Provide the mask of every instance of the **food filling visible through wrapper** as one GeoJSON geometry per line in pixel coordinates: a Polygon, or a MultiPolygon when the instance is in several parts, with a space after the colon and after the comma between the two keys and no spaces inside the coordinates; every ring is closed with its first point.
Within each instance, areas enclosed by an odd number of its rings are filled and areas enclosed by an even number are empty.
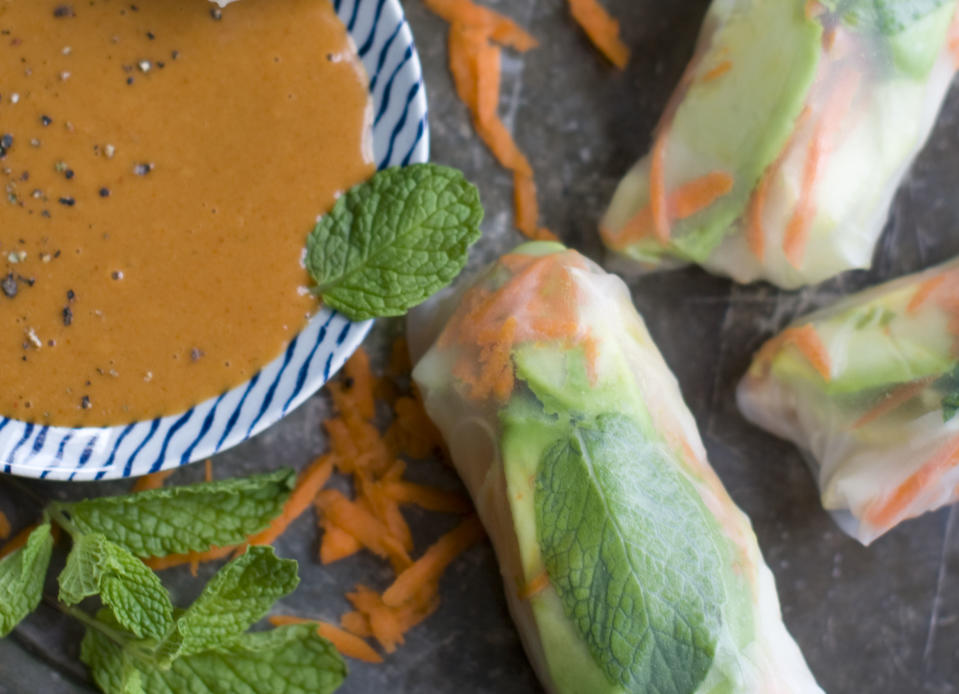
{"type": "Polygon", "coordinates": [[[747,418],[762,427],[793,442],[805,453],[817,476],[824,506],[848,533],[866,545],[901,522],[959,500],[959,348],[959,259],[926,272],[905,277],[850,297],[799,320],[761,348],[738,389],[739,407],[747,418]]]}
{"type": "Polygon", "coordinates": [[[492,265],[469,289],[411,316],[410,343],[418,363],[413,372],[429,414],[442,432],[494,545],[501,567],[508,603],[534,667],[549,692],[592,693],[630,692],[795,694],[821,692],[782,620],[774,580],[762,557],[750,524],[728,495],[709,464],[695,424],[675,380],[631,302],[626,285],[584,257],[555,243],[525,244],[492,265]]]}
{"type": "Polygon", "coordinates": [[[823,0],[714,0],[705,18],[697,49],[655,132],[651,152],[624,177],[600,226],[605,245],[626,263],[642,269],[662,269],[692,262],[741,282],[764,279],[787,289],[818,282],[849,269],[869,267],[896,188],[931,130],[959,61],[959,24],[955,20],[956,0],[823,0]]]}

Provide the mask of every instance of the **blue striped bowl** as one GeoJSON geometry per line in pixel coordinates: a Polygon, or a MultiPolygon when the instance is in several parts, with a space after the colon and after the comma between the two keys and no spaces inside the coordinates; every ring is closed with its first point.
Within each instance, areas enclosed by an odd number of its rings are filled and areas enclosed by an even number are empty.
{"type": "MultiPolygon", "coordinates": [[[[95,480],[131,477],[180,466],[216,454],[264,430],[302,403],[330,378],[361,343],[372,323],[354,323],[331,310],[322,310],[279,357],[244,384],[181,414],[116,427],[75,429],[37,425],[0,417],[0,464],[4,473],[57,480],[95,480]]],[[[379,168],[427,161],[429,155],[427,105],[420,63],[399,0],[332,0],[336,11],[352,36],[370,78],[374,115],[374,153],[379,168]]]]}

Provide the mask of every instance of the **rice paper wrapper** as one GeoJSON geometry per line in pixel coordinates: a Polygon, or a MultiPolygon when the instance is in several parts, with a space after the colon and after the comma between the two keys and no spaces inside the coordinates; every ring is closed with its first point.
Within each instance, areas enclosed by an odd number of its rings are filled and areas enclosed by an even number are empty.
{"type": "Polygon", "coordinates": [[[807,693],[821,692],[782,620],[773,576],[764,562],[749,521],[729,497],[708,462],[701,438],[676,382],[635,309],[623,282],[577,253],[551,243],[525,244],[492,265],[470,286],[414,312],[408,325],[415,363],[414,376],[430,416],[441,431],[497,552],[509,607],[535,669],[549,692],[807,693]]]}
{"type": "Polygon", "coordinates": [[[805,0],[714,0],[708,11],[694,55],[654,135],[651,151],[623,178],[601,223],[601,234],[619,269],[629,265],[632,271],[662,270],[690,262],[743,283],[763,279],[788,289],[819,282],[849,269],[869,267],[895,192],[931,130],[959,62],[959,34],[955,0],[812,2],[805,0]]]}
{"type": "Polygon", "coordinates": [[[819,484],[824,507],[834,514],[842,529],[866,545],[901,522],[955,501],[959,493],[959,341],[959,259],[936,268],[891,282],[847,298],[830,307],[801,318],[761,348],[739,386],[736,398],[745,417],[768,431],[796,443],[810,463],[819,484]]]}

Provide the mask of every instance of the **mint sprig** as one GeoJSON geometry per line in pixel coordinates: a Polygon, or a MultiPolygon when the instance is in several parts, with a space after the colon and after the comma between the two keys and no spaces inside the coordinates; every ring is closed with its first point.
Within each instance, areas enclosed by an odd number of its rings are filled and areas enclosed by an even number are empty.
{"type": "Polygon", "coordinates": [[[383,170],[342,196],[331,211],[318,222],[307,242],[306,267],[316,284],[316,291],[327,305],[340,311],[353,320],[402,315],[450,283],[465,266],[468,248],[480,237],[479,225],[484,215],[477,189],[457,170],[433,164],[417,164],[383,170]]]}
{"type": "Polygon", "coordinates": [[[0,561],[0,637],[8,633],[38,605],[53,546],[50,521],[58,523],[71,537],[73,545],[59,579],[59,608],[87,625],[80,654],[98,685],[106,694],[275,692],[285,694],[328,693],[337,688],[346,674],[345,664],[331,644],[316,634],[316,626],[302,625],[252,633],[246,631],[266,615],[275,602],[298,587],[297,562],[277,557],[272,547],[254,546],[221,568],[190,607],[177,611],[158,576],[138,557],[203,550],[212,545],[234,545],[268,525],[281,511],[296,478],[291,469],[244,479],[199,484],[73,503],[52,503],[43,513],[47,520],[35,529],[24,546],[0,561]],[[102,606],[94,615],[77,606],[89,598],[97,598],[102,606]]]}
{"type": "Polygon", "coordinates": [[[16,625],[37,607],[41,598],[44,577],[50,561],[53,545],[50,523],[44,523],[32,531],[25,545],[0,561],[0,638],[8,635],[16,625]]]}

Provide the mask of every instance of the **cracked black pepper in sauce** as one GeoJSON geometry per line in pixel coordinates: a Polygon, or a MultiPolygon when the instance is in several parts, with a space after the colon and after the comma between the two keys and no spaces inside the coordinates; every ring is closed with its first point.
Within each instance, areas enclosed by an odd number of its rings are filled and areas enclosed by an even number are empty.
{"type": "Polygon", "coordinates": [[[178,412],[244,381],[280,353],[317,305],[303,289],[309,282],[299,258],[316,217],[330,208],[337,194],[371,175],[367,81],[329,0],[242,0],[215,14],[206,0],[141,0],[134,11],[128,2],[97,0],[67,3],[42,0],[0,0],[0,178],[6,194],[0,209],[0,415],[59,425],[109,425],[178,412]]]}

